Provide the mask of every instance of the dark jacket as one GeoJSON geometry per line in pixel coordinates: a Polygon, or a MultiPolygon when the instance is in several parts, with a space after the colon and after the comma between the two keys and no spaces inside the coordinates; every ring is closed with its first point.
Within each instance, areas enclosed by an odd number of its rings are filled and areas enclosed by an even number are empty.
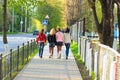
{"type": "Polygon", "coordinates": [[[51,43],[53,42],[56,43],[56,36],[54,35],[50,35],[49,33],[48,38],[48,42],[51,43]]]}

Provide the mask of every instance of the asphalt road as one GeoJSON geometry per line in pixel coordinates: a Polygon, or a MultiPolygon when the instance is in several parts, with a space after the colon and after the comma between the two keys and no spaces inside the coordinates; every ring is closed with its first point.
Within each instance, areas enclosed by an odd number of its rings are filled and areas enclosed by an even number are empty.
{"type": "MultiPolygon", "coordinates": [[[[28,43],[26,42],[32,40],[36,38],[36,35],[28,34],[15,34],[13,35],[9,35],[7,36],[8,44],[9,48],[12,49],[17,49],[17,46],[22,46],[23,43],[28,43]]],[[[0,54],[5,52],[3,40],[2,34],[0,37],[0,54]]]]}

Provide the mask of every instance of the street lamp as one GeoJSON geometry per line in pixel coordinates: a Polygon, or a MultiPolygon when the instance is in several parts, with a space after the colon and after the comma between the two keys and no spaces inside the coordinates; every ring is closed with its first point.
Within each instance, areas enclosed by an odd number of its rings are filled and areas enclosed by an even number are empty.
{"type": "MultiPolygon", "coordinates": [[[[45,19],[48,21],[49,18],[49,15],[48,14],[45,16],[45,19]]],[[[46,31],[48,31],[48,24],[46,25],[46,31]]],[[[48,22],[49,23],[49,22],[48,22]]]]}
{"type": "Polygon", "coordinates": [[[45,17],[45,19],[49,19],[49,16],[48,13],[45,17]]]}
{"type": "Polygon", "coordinates": [[[21,33],[22,31],[22,27],[23,21],[22,20],[20,21],[21,27],[21,33]]]}

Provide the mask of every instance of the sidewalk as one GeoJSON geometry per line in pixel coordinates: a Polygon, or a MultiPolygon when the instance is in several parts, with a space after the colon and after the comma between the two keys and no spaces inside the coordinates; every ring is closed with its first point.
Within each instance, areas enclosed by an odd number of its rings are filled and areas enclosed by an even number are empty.
{"type": "MultiPolygon", "coordinates": [[[[82,78],[76,63],[72,54],[70,50],[70,52],[68,60],[65,60],[64,56],[62,53],[62,58],[60,59],[55,58],[57,57],[56,47],[55,47],[53,59],[49,59],[49,51],[48,46],[49,45],[45,46],[44,50],[43,57],[42,59],[39,58],[38,53],[34,56],[34,57],[24,68],[14,79],[15,80],[82,80],[82,78]]],[[[65,47],[61,48],[64,50],[61,52],[65,53],[64,52],[65,47]]]]}

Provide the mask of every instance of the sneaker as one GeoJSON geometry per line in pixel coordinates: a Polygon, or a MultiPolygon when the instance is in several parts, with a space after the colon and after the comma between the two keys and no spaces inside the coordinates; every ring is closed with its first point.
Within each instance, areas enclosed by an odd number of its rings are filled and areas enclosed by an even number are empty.
{"type": "Polygon", "coordinates": [[[66,60],[68,60],[68,57],[66,57],[66,60]]]}
{"type": "Polygon", "coordinates": [[[42,56],[39,57],[42,58],[42,56]]]}
{"type": "Polygon", "coordinates": [[[61,55],[60,52],[57,58],[58,59],[62,58],[61,57],[61,55]]]}
{"type": "Polygon", "coordinates": [[[61,58],[61,52],[59,55],[59,58],[61,58]]]}
{"type": "Polygon", "coordinates": [[[52,58],[52,55],[50,55],[49,58],[52,58]]]}
{"type": "Polygon", "coordinates": [[[53,56],[50,57],[53,58],[53,56]]]}

